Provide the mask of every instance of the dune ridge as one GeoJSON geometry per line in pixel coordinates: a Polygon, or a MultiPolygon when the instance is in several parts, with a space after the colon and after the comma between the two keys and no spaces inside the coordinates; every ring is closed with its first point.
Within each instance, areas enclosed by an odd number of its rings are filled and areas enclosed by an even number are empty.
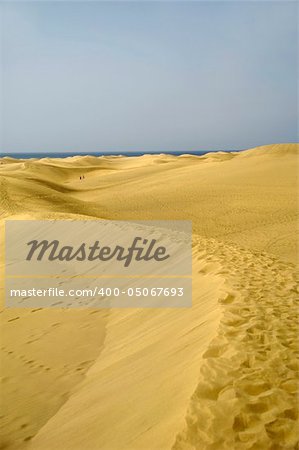
{"type": "MultiPolygon", "coordinates": [[[[64,159],[18,160],[2,158],[0,166],[1,200],[1,235],[3,240],[5,219],[76,219],[98,218],[124,220],[188,219],[193,221],[193,308],[184,311],[168,310],[113,310],[103,315],[101,311],[39,310],[1,310],[1,325],[5,396],[6,411],[3,420],[5,432],[3,446],[9,449],[113,449],[249,449],[295,449],[299,442],[296,426],[298,419],[297,397],[298,393],[298,303],[296,282],[298,205],[298,144],[278,144],[229,154],[222,152],[197,157],[186,155],[175,157],[161,155],[138,157],[73,157],[64,159]],[[66,337],[75,339],[61,345],[59,340],[66,337]],[[70,351],[80,341],[79,351],[70,351]]],[[[4,261],[2,257],[0,274],[4,274],[4,261]]]]}
{"type": "Polygon", "coordinates": [[[104,350],[86,374],[85,379],[59,411],[37,434],[30,444],[30,448],[52,448],[56,445],[60,445],[64,448],[92,448],[96,445],[103,449],[118,448],[119,442],[124,449],[171,448],[175,435],[175,430],[184,424],[184,415],[182,414],[196,384],[200,362],[200,349],[208,345],[215,333],[221,313],[217,299],[227,296],[225,281],[221,275],[217,274],[218,268],[215,263],[211,268],[203,257],[198,257],[198,249],[194,248],[194,273],[196,277],[193,283],[194,296],[192,309],[152,309],[148,310],[140,309],[112,310],[109,318],[104,350]],[[77,437],[75,431],[79,426],[84,428],[86,434],[77,437]],[[56,432],[58,425],[60,429],[59,438],[56,432]],[[89,406],[82,411],[82,404],[89,406]],[[200,275],[200,271],[205,267],[206,271],[200,275]],[[159,395],[156,394],[159,385],[159,395]]]}

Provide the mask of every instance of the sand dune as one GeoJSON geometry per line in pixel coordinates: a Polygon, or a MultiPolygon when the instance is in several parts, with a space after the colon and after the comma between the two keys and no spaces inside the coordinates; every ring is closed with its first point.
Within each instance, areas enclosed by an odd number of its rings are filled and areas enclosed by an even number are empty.
{"type": "MultiPolygon", "coordinates": [[[[3,444],[4,448],[116,450],[163,449],[295,449],[299,442],[296,430],[298,383],[298,301],[295,266],[297,259],[297,190],[298,144],[279,144],[229,154],[222,152],[197,157],[186,155],[179,157],[164,155],[137,157],[74,157],[62,159],[22,160],[2,158],[0,164],[2,239],[5,219],[101,218],[122,220],[187,219],[193,222],[193,307],[182,310],[133,309],[104,311],[98,310],[49,310],[3,309],[1,316],[2,355],[3,444]]],[[[3,280],[4,262],[2,258],[1,268],[3,280]]]]}

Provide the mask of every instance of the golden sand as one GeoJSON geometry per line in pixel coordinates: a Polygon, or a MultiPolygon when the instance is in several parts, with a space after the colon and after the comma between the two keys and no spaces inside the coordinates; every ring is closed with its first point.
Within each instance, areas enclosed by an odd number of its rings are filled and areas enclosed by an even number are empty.
{"type": "Polygon", "coordinates": [[[234,153],[220,152],[199,157],[191,156],[147,155],[140,157],[73,157],[62,159],[18,160],[2,158],[0,167],[2,230],[6,219],[96,218],[126,220],[188,219],[193,223],[193,307],[184,309],[63,310],[45,309],[3,309],[1,323],[3,434],[3,448],[82,450],[197,449],[202,450],[295,449],[299,441],[296,423],[298,419],[298,294],[296,290],[297,228],[297,181],[299,144],[280,144],[234,153]]]}

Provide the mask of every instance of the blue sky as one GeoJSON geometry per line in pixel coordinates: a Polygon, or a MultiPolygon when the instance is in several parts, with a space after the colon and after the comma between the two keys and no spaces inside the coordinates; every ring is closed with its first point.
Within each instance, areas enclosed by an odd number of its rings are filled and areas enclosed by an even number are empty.
{"type": "Polygon", "coordinates": [[[1,3],[2,37],[1,41],[2,67],[1,150],[5,152],[76,151],[188,151],[206,149],[214,150],[247,148],[268,143],[293,142],[297,141],[297,6],[295,2],[280,1],[114,2],[8,2],[1,3]]]}

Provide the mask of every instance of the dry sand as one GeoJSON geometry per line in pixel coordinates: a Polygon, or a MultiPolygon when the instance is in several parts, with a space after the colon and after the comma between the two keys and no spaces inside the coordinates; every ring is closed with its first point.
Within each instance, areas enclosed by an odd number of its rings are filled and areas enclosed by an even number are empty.
{"type": "MultiPolygon", "coordinates": [[[[187,155],[177,157],[166,155],[136,157],[74,157],[63,159],[18,160],[2,158],[0,168],[2,227],[2,240],[5,219],[99,218],[128,220],[190,219],[193,225],[193,306],[182,310],[130,309],[104,311],[98,310],[3,309],[1,316],[2,364],[3,448],[91,450],[188,449],[210,450],[251,449],[295,449],[299,444],[298,431],[298,294],[296,290],[297,236],[297,182],[299,145],[279,144],[231,154],[220,152],[199,157],[187,155]]],[[[2,258],[1,268],[3,280],[4,262],[2,258]]]]}

